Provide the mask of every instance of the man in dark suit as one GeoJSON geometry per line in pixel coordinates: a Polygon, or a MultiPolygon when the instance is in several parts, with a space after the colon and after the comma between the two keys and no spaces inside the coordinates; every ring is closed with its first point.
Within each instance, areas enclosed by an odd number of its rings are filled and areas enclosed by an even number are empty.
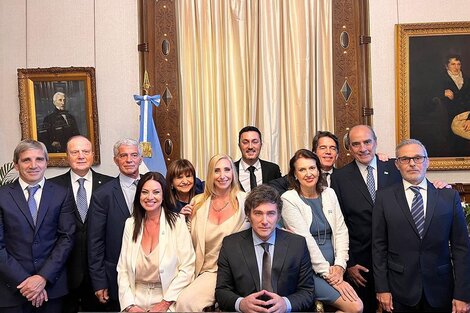
{"type": "MultiPolygon", "coordinates": [[[[318,131],[314,137],[312,143],[312,152],[316,153],[320,159],[321,167],[321,173],[326,176],[326,180],[329,187],[331,184],[331,175],[335,169],[334,165],[338,157],[339,151],[339,142],[337,136],[332,133],[328,131],[318,131]]],[[[270,181],[269,185],[273,186],[281,194],[288,190],[289,184],[288,179],[288,175],[283,176],[283,177],[270,181]]]]}
{"type": "Polygon", "coordinates": [[[246,126],[239,131],[239,140],[238,144],[243,157],[234,163],[237,171],[240,184],[242,191],[249,192],[254,187],[268,182],[281,177],[281,172],[279,167],[277,164],[259,159],[259,155],[262,147],[262,139],[260,130],[253,126],[246,126]]]}
{"type": "MultiPolygon", "coordinates": [[[[55,107],[54,111],[44,118],[42,128],[45,132],[44,140],[45,141],[50,152],[58,153],[65,152],[66,146],[68,139],[79,134],[78,126],[74,116],[66,110],[66,103],[65,94],[61,92],[56,92],[53,96],[53,103],[55,107]]],[[[41,130],[40,133],[44,133],[41,130]]]]}
{"type": "Polygon", "coordinates": [[[119,168],[120,174],[115,178],[100,188],[92,195],[88,218],[88,253],[89,269],[93,287],[96,296],[101,303],[107,303],[109,311],[120,311],[118,296],[117,273],[116,268],[120,253],[125,220],[131,216],[137,183],[139,178],[139,166],[142,161],[142,155],[138,142],[131,139],[124,139],[118,141],[114,146],[114,161],[119,168]]]}
{"type": "Polygon", "coordinates": [[[377,193],[377,199],[373,213],[373,261],[377,298],[385,311],[428,312],[470,312],[470,241],[458,192],[452,189],[436,189],[425,177],[429,162],[427,151],[420,141],[409,139],[399,144],[396,149],[396,166],[403,177],[402,181],[377,193]]]}
{"type": "Polygon", "coordinates": [[[346,138],[346,145],[354,159],[351,163],[333,173],[331,186],[336,192],[349,232],[349,258],[347,271],[349,279],[364,303],[364,312],[375,312],[377,307],[372,270],[371,240],[372,234],[372,209],[374,204],[375,192],[400,181],[401,177],[392,159],[385,162],[379,160],[376,155],[377,138],[372,128],[365,125],[358,125],[351,128],[346,138]]]}
{"type": "Polygon", "coordinates": [[[252,189],[245,202],[245,212],[253,228],[233,234],[224,238],[218,261],[217,281],[215,295],[218,303],[222,311],[255,312],[268,312],[267,308],[271,307],[272,312],[308,311],[312,307],[315,296],[314,289],[313,272],[305,239],[300,236],[277,229],[276,225],[281,215],[282,201],[278,193],[272,186],[262,185],[252,189]]]}
{"type": "Polygon", "coordinates": [[[47,167],[48,156],[46,148],[43,143],[33,140],[24,140],[19,143],[14,152],[14,160],[15,167],[19,174],[19,179],[12,183],[0,188],[0,312],[62,312],[62,298],[68,293],[65,264],[73,245],[73,235],[75,228],[73,217],[73,198],[69,190],[44,179],[44,173],[47,167]]]}
{"type": "Polygon", "coordinates": [[[68,188],[75,198],[74,213],[76,228],[74,246],[67,263],[68,283],[70,291],[65,300],[64,312],[92,312],[101,311],[103,308],[95,296],[91,284],[88,267],[87,244],[87,217],[88,209],[92,194],[105,183],[111,180],[112,177],[95,172],[92,168],[94,154],[91,143],[85,136],[75,136],[70,138],[67,144],[67,161],[71,169],[64,174],[51,179],[51,181],[68,188]]]}

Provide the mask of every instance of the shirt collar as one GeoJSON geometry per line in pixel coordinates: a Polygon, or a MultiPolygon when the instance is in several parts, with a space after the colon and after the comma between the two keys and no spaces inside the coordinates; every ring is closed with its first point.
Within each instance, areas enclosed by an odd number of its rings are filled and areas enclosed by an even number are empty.
{"type": "Polygon", "coordinates": [[[372,167],[376,170],[377,170],[377,158],[375,155],[374,157],[368,165],[365,165],[357,161],[357,160],[355,161],[361,172],[367,172],[367,166],[371,166],[372,167]]]}
{"type": "Polygon", "coordinates": [[[119,176],[120,183],[127,187],[129,187],[133,184],[136,179],[139,179],[139,176],[138,178],[134,178],[127,176],[122,173],[120,173],[119,176]]]}
{"type": "Polygon", "coordinates": [[[32,186],[39,185],[41,189],[44,187],[45,180],[44,176],[40,182],[34,185],[30,185],[23,180],[22,180],[20,176],[18,180],[20,185],[23,191],[24,190],[29,186],[32,186]]]}
{"type": "MultiPolygon", "coordinates": [[[[243,159],[240,159],[240,163],[241,167],[243,170],[244,171],[248,171],[248,167],[251,166],[246,163],[246,161],[245,163],[243,159]]],[[[253,165],[254,166],[256,170],[260,170],[261,168],[261,166],[259,158],[258,159],[253,165]]]]}
{"type": "Polygon", "coordinates": [[[416,185],[414,185],[407,181],[403,179],[404,191],[408,190],[410,186],[417,186],[421,188],[419,189],[427,190],[427,180],[426,178],[422,180],[420,184],[416,185]]]}
{"type": "Polygon", "coordinates": [[[76,173],[71,170],[70,172],[71,178],[72,183],[77,182],[78,179],[81,178],[85,178],[86,181],[91,181],[92,179],[92,172],[90,169],[84,177],[77,175],[76,173]]]}
{"type": "Polygon", "coordinates": [[[272,233],[270,238],[266,241],[264,241],[258,237],[256,233],[255,233],[253,229],[252,228],[253,241],[255,246],[258,245],[259,245],[264,242],[267,242],[274,246],[275,242],[276,234],[276,229],[274,229],[273,233],[272,233]]]}

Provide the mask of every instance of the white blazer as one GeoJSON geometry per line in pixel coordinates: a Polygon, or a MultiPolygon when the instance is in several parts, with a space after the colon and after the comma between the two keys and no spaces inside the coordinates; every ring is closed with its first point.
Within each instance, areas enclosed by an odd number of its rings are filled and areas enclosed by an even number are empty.
{"type": "MultiPolygon", "coordinates": [[[[283,201],[282,217],[285,224],[289,229],[306,238],[307,244],[311,259],[312,266],[315,272],[322,276],[328,275],[330,264],[323,256],[314,238],[310,232],[310,228],[312,221],[312,214],[310,206],[303,201],[296,190],[292,189],[284,193],[281,197],[283,201]]],[[[321,194],[322,202],[322,210],[332,230],[332,241],[335,259],[334,264],[346,269],[348,259],[349,241],[348,229],[344,221],[343,215],[336,195],[333,189],[329,188],[325,188],[321,194]]]]}
{"type": "MultiPolygon", "coordinates": [[[[158,246],[159,252],[159,269],[162,287],[163,299],[167,301],[176,301],[181,291],[193,281],[194,277],[195,255],[189,232],[184,217],[180,215],[177,219],[173,229],[171,229],[162,210],[160,220],[159,242],[158,246]]],[[[126,220],[120,256],[117,266],[119,294],[119,301],[122,310],[132,304],[135,304],[135,277],[136,261],[141,244],[143,228],[141,230],[135,243],[132,239],[134,228],[134,218],[132,217],[126,220]]],[[[170,311],[175,311],[175,302],[170,307],[170,311]]]]}
{"type": "MultiPolygon", "coordinates": [[[[199,275],[205,260],[205,241],[206,227],[209,219],[210,203],[210,198],[204,201],[204,202],[193,217],[191,221],[191,234],[196,255],[196,260],[195,273],[196,277],[199,275]]],[[[240,231],[250,228],[250,223],[247,221],[244,210],[244,203],[247,194],[242,191],[237,193],[238,208],[239,207],[238,211],[235,213],[237,221],[234,233],[240,231]]],[[[197,196],[198,197],[204,196],[202,194],[197,196]]]]}

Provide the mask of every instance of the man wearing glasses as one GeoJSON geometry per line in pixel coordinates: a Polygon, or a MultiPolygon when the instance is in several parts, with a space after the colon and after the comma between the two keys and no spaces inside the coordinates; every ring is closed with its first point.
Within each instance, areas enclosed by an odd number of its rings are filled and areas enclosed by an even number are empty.
{"type": "Polygon", "coordinates": [[[373,212],[373,230],[372,245],[374,274],[378,301],[385,311],[428,312],[470,312],[470,242],[458,192],[452,189],[437,189],[425,177],[429,162],[426,149],[419,140],[409,139],[400,143],[396,148],[396,165],[402,177],[402,182],[378,192],[373,212]]]}
{"type": "Polygon", "coordinates": [[[75,198],[74,215],[76,230],[74,237],[74,245],[67,263],[67,268],[69,292],[65,299],[63,312],[94,311],[101,311],[102,308],[95,296],[92,288],[88,270],[86,235],[88,209],[92,194],[105,183],[111,180],[112,177],[99,173],[91,169],[93,162],[94,153],[92,149],[92,144],[86,137],[79,135],[69,139],[67,143],[67,161],[70,167],[70,170],[59,176],[52,178],[51,181],[68,188],[75,198]]]}
{"type": "Polygon", "coordinates": [[[88,227],[88,255],[89,269],[93,287],[96,296],[100,302],[107,304],[107,311],[113,312],[120,311],[118,296],[117,273],[116,268],[120,253],[125,221],[131,216],[136,188],[139,177],[139,166],[142,161],[142,156],[139,143],[131,139],[118,140],[114,146],[114,161],[118,167],[120,172],[118,176],[94,193],[91,199],[88,227]]]}

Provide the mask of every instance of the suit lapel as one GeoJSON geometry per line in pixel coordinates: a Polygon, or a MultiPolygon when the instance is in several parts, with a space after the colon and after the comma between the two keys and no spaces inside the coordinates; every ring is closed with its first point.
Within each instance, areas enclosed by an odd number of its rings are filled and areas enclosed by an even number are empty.
{"type": "Polygon", "coordinates": [[[32,229],[36,228],[35,227],[25,196],[23,191],[19,183],[18,178],[16,181],[11,187],[12,188],[11,193],[13,199],[17,205],[20,210],[23,214],[29,223],[32,229]]]}
{"type": "Polygon", "coordinates": [[[379,190],[383,188],[388,185],[388,181],[390,174],[391,169],[389,167],[390,163],[381,161],[377,159],[377,180],[378,178],[377,186],[378,186],[377,190],[379,190]]]}
{"type": "Polygon", "coordinates": [[[266,162],[260,159],[260,163],[262,174],[262,183],[267,183],[269,180],[268,176],[269,172],[269,170],[265,167],[267,166],[266,162]]]}
{"type": "Polygon", "coordinates": [[[272,280],[273,292],[277,293],[278,289],[278,282],[288,250],[288,244],[285,238],[285,234],[277,229],[276,230],[276,237],[274,253],[273,258],[272,268],[271,270],[272,280]]]}
{"type": "Polygon", "coordinates": [[[257,291],[261,291],[259,273],[253,242],[252,232],[251,228],[242,233],[243,241],[240,242],[240,246],[244,260],[245,258],[245,263],[251,275],[257,291]]]}
{"type": "MultiPolygon", "coordinates": [[[[239,160],[235,162],[234,161],[234,165],[236,169],[236,173],[238,177],[241,175],[240,174],[240,160],[239,160]]],[[[238,178],[239,186],[242,191],[246,192],[243,187],[240,181],[240,179],[238,178]]]]}
{"type": "Polygon", "coordinates": [[[419,237],[419,233],[418,232],[414,221],[411,214],[410,208],[407,201],[404,189],[404,187],[403,183],[401,183],[396,185],[395,192],[396,199],[401,210],[406,219],[417,236],[419,237]]]}
{"type": "Polygon", "coordinates": [[[423,234],[423,238],[424,238],[427,231],[434,215],[435,208],[437,204],[438,198],[438,191],[428,180],[427,183],[427,202],[425,205],[426,210],[424,227],[423,234]]]}
{"type": "Polygon", "coordinates": [[[65,184],[64,186],[68,187],[73,197],[74,215],[76,222],[78,222],[77,226],[78,225],[82,225],[84,224],[78,211],[78,209],[76,205],[76,194],[74,194],[73,189],[71,178],[71,171],[69,170],[64,177],[65,178],[64,183],[65,184]]]}
{"type": "Polygon", "coordinates": [[[353,185],[355,185],[363,195],[368,202],[373,206],[373,202],[370,194],[367,188],[367,186],[359,169],[359,168],[354,160],[352,163],[352,166],[353,164],[350,174],[351,181],[353,182],[353,185]]]}
{"type": "Polygon", "coordinates": [[[125,198],[121,187],[119,178],[114,181],[113,191],[113,195],[119,208],[125,217],[130,217],[130,214],[129,209],[127,206],[127,202],[125,198]]]}

